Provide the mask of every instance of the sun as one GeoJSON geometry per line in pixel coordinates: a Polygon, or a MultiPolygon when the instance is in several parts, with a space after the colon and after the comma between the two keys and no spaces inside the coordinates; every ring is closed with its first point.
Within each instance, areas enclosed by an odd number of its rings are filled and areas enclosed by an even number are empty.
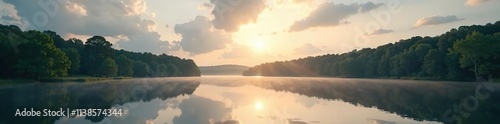
{"type": "Polygon", "coordinates": [[[256,40],[252,43],[255,43],[253,45],[254,49],[258,52],[260,52],[264,51],[265,47],[264,41],[260,40],[256,40]]]}
{"type": "Polygon", "coordinates": [[[257,110],[262,110],[263,109],[263,105],[262,102],[258,101],[257,103],[256,101],[255,108],[257,110]]]}

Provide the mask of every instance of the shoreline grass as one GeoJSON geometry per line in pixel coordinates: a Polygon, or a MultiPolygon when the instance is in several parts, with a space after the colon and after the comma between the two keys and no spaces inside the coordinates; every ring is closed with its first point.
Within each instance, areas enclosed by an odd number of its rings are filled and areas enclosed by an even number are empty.
{"type": "Polygon", "coordinates": [[[30,83],[35,83],[39,82],[31,79],[19,79],[15,78],[17,79],[0,79],[0,84],[15,84],[30,83]]]}
{"type": "Polygon", "coordinates": [[[0,79],[0,84],[12,84],[31,83],[42,83],[61,82],[91,82],[96,81],[113,80],[132,79],[132,77],[99,77],[81,76],[74,76],[70,77],[66,77],[48,78],[43,78],[37,81],[38,80],[28,79],[19,78],[11,79],[0,79]]]}
{"type": "Polygon", "coordinates": [[[128,79],[132,79],[132,77],[92,77],[85,76],[81,77],[64,77],[52,78],[48,78],[40,79],[40,82],[91,82],[95,81],[112,80],[117,80],[128,79]]]}

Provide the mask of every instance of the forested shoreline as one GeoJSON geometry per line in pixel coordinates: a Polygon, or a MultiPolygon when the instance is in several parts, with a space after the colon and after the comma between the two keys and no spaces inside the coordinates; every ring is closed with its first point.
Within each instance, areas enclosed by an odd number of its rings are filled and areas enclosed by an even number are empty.
{"type": "Polygon", "coordinates": [[[0,25],[0,78],[7,79],[12,79],[16,78],[36,80],[72,76],[112,77],[166,77],[189,76],[200,76],[200,72],[196,64],[193,60],[181,58],[165,54],[157,55],[146,52],[142,53],[113,49],[111,43],[101,36],[94,36],[86,40],[85,42],[79,39],[72,38],[65,40],[55,32],[51,31],[44,31],[42,32],[33,30],[27,31],[22,31],[19,27],[12,25],[0,25]]]}
{"type": "Polygon", "coordinates": [[[383,78],[406,79],[443,80],[468,81],[483,79],[500,78],[500,21],[493,24],[462,26],[457,29],[453,29],[441,35],[432,37],[427,36],[425,37],[417,36],[407,39],[403,39],[395,43],[391,43],[373,48],[364,48],[340,54],[330,54],[303,58],[287,61],[280,61],[258,65],[250,68],[243,73],[244,76],[314,76],[337,77],[360,78],[383,78]]]}

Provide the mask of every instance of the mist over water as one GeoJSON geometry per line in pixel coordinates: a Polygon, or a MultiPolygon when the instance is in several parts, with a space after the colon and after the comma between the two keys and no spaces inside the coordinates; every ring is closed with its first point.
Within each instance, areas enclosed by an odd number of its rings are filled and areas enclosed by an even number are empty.
{"type": "MultiPolygon", "coordinates": [[[[500,92],[490,92],[488,97],[479,101],[474,111],[467,111],[467,108],[460,108],[470,116],[465,117],[454,111],[454,105],[459,104],[468,97],[475,94],[477,83],[451,82],[417,81],[370,79],[319,78],[311,77],[304,78],[294,77],[253,77],[231,76],[203,76],[188,78],[143,78],[124,80],[105,81],[89,83],[48,83],[9,85],[0,86],[0,95],[4,96],[0,102],[0,123],[107,123],[128,124],[147,123],[202,124],[239,124],[243,123],[258,124],[330,124],[334,123],[371,124],[438,124],[448,122],[442,115],[460,117],[462,123],[498,123],[500,112],[500,92]],[[73,109],[123,109],[123,116],[49,117],[15,117],[16,110],[24,108],[37,110],[66,108],[73,109]],[[446,110],[453,110],[449,115],[446,110]]],[[[499,84],[486,84],[496,89],[500,88],[499,84]]],[[[483,89],[479,92],[483,95],[488,91],[483,89]]]]}

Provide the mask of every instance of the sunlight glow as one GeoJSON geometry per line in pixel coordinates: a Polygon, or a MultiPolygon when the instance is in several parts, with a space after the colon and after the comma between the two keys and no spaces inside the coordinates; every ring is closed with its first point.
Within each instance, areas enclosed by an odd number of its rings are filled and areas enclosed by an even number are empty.
{"type": "Polygon", "coordinates": [[[260,52],[264,50],[265,48],[265,46],[264,41],[260,40],[255,40],[254,43],[254,47],[257,52],[260,52]]]}
{"type": "Polygon", "coordinates": [[[263,105],[262,102],[258,101],[257,103],[256,101],[255,108],[257,110],[262,110],[263,109],[263,105]]]}

